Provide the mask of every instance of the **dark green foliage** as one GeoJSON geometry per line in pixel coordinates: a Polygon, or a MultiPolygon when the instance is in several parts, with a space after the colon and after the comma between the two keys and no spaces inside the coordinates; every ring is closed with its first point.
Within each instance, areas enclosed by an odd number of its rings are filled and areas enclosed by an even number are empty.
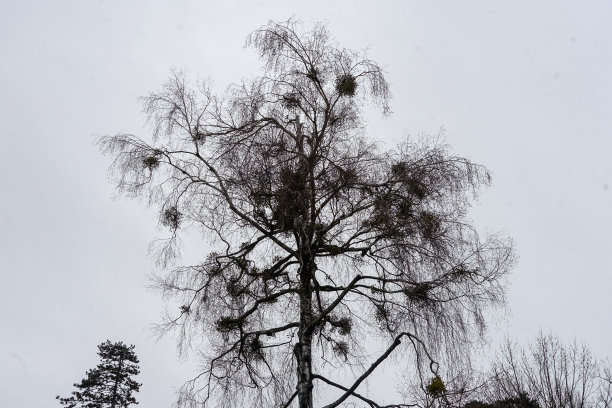
{"type": "Polygon", "coordinates": [[[511,398],[507,398],[489,403],[482,402],[478,401],[472,401],[465,404],[462,408],[540,408],[540,406],[536,400],[532,399],[525,393],[519,393],[519,395],[515,397],[511,398]]]}
{"type": "Polygon", "coordinates": [[[350,74],[344,74],[337,78],[336,83],[336,89],[339,94],[342,95],[352,96],[355,95],[357,84],[355,77],[350,74]]]}
{"type": "Polygon", "coordinates": [[[433,377],[430,382],[426,387],[426,390],[429,395],[435,398],[441,397],[446,391],[446,388],[444,383],[440,377],[438,376],[433,377]]]}
{"type": "Polygon", "coordinates": [[[128,346],[121,342],[112,343],[108,340],[98,346],[98,354],[101,360],[97,367],[86,372],[87,377],[79,383],[73,385],[78,389],[72,392],[72,396],[63,398],[59,396],[56,397],[61,404],[69,408],[113,408],[126,407],[132,404],[138,404],[132,393],[138,392],[141,385],[135,381],[131,377],[139,374],[138,359],[134,352],[134,345],[128,346]]]}
{"type": "Polygon", "coordinates": [[[474,400],[467,403],[462,407],[465,408],[489,408],[492,406],[488,403],[483,402],[476,400],[474,400]]]}

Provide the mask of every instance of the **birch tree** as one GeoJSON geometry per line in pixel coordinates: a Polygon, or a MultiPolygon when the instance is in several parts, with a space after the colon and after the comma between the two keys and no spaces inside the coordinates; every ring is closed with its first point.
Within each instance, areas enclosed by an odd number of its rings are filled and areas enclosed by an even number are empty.
{"type": "Polygon", "coordinates": [[[144,97],[144,107],[153,131],[150,138],[124,134],[100,138],[101,149],[114,158],[112,168],[119,191],[131,196],[144,197],[160,211],[160,223],[170,231],[168,239],[158,244],[161,265],[166,269],[158,284],[166,297],[177,302],[164,324],[164,330],[177,329],[182,347],[198,345],[203,364],[201,373],[183,386],[179,403],[185,406],[239,406],[248,400],[248,406],[312,408],[315,394],[322,405],[329,408],[353,401],[372,407],[382,406],[359,389],[389,357],[412,354],[425,382],[437,375],[440,358],[463,356],[485,328],[484,311],[504,303],[504,280],[514,260],[510,240],[498,235],[480,236],[467,218],[468,207],[480,188],[491,183],[488,169],[451,153],[440,139],[407,140],[392,148],[376,142],[364,134],[363,107],[372,105],[389,114],[389,86],[382,68],[363,54],[339,47],[330,37],[324,24],[305,32],[298,22],[271,23],[252,33],[245,43],[256,50],[263,63],[259,77],[228,88],[224,95],[215,95],[206,82],[191,86],[183,73],[174,73],[160,91],[144,97]],[[192,266],[171,261],[180,248],[179,238],[189,228],[199,228],[215,248],[192,266]],[[372,341],[383,346],[378,356],[370,357],[365,350],[372,341]],[[351,367],[350,381],[338,379],[342,368],[351,367]]]}

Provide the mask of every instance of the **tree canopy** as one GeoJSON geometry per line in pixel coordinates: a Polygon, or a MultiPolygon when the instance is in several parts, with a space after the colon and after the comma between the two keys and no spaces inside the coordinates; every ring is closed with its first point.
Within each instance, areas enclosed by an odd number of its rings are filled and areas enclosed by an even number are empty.
{"type": "Polygon", "coordinates": [[[579,408],[595,407],[604,408],[612,406],[612,371],[609,361],[597,358],[593,355],[588,347],[575,341],[569,344],[563,344],[557,336],[540,334],[528,347],[519,347],[517,343],[507,340],[502,347],[492,364],[488,389],[488,394],[496,398],[503,398],[527,392],[542,408],[554,408],[558,407],[579,408]]]}
{"type": "Polygon", "coordinates": [[[228,88],[224,95],[215,95],[205,81],[192,88],[183,73],[175,72],[161,90],[142,98],[153,131],[150,139],[124,134],[99,139],[103,151],[114,157],[113,170],[119,190],[129,196],[144,197],[160,210],[160,224],[170,231],[169,238],[158,245],[161,265],[167,269],[158,283],[165,294],[179,303],[165,322],[165,329],[178,329],[182,346],[197,345],[204,359],[202,373],[184,385],[179,403],[188,406],[215,400],[239,406],[247,397],[250,406],[313,406],[313,389],[327,408],[354,398],[375,408],[381,405],[357,390],[386,359],[398,353],[413,355],[423,385],[437,375],[440,360],[465,357],[475,338],[485,329],[484,310],[504,303],[504,280],[514,260],[510,240],[498,235],[480,236],[466,217],[470,202],[491,179],[486,168],[453,154],[440,138],[408,140],[390,148],[367,137],[362,120],[364,106],[372,103],[388,115],[390,93],[383,69],[365,55],[337,46],[321,23],[305,32],[298,22],[269,23],[252,33],[246,41],[264,61],[260,76],[228,88]],[[178,250],[181,231],[198,226],[215,248],[196,265],[177,265],[172,261],[178,250]],[[367,351],[374,339],[383,346],[373,358],[367,351]],[[347,372],[341,368],[351,366],[351,381],[345,383],[347,372]],[[204,337],[203,343],[189,343],[204,337]]]}
{"type": "Polygon", "coordinates": [[[134,351],[134,346],[126,346],[123,342],[113,343],[108,340],[97,347],[101,362],[95,368],[87,371],[86,376],[80,383],[73,384],[78,389],[72,392],[71,396],[63,398],[59,396],[55,397],[67,408],[112,408],[127,407],[131,404],[138,404],[132,393],[139,392],[141,384],[137,383],[132,377],[139,374],[138,359],[134,351]]]}
{"type": "Polygon", "coordinates": [[[472,401],[464,405],[463,408],[540,408],[540,406],[536,400],[529,398],[526,393],[521,392],[515,397],[509,397],[502,399],[496,400],[490,403],[488,403],[477,401],[472,401]]]}

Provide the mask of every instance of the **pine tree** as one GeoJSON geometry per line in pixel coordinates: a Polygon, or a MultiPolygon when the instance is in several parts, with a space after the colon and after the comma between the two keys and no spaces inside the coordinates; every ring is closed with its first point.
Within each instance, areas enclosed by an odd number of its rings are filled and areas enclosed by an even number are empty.
{"type": "Polygon", "coordinates": [[[64,398],[57,396],[61,404],[69,408],[113,408],[126,407],[131,404],[138,404],[132,394],[139,391],[141,385],[130,377],[139,374],[138,359],[134,351],[134,345],[128,346],[122,342],[112,343],[108,340],[98,346],[98,351],[101,361],[96,368],[87,371],[86,376],[80,383],[73,385],[78,389],[69,397],[64,398]]]}

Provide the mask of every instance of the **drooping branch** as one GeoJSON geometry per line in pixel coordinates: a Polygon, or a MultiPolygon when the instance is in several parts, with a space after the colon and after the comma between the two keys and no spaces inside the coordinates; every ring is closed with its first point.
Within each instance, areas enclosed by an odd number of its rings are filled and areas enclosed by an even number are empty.
{"type": "MultiPolygon", "coordinates": [[[[345,393],[333,402],[325,406],[324,408],[333,408],[338,406],[354,393],[361,383],[368,378],[381,363],[387,359],[390,355],[401,343],[401,337],[408,337],[412,340],[414,340],[424,346],[423,342],[417,337],[412,334],[405,332],[403,332],[396,336],[393,342],[381,356],[360,376],[356,380],[346,391],[345,393]]],[[[434,374],[437,374],[433,367],[437,364],[429,354],[425,348],[423,349],[430,360],[430,366],[434,374]]]]}

